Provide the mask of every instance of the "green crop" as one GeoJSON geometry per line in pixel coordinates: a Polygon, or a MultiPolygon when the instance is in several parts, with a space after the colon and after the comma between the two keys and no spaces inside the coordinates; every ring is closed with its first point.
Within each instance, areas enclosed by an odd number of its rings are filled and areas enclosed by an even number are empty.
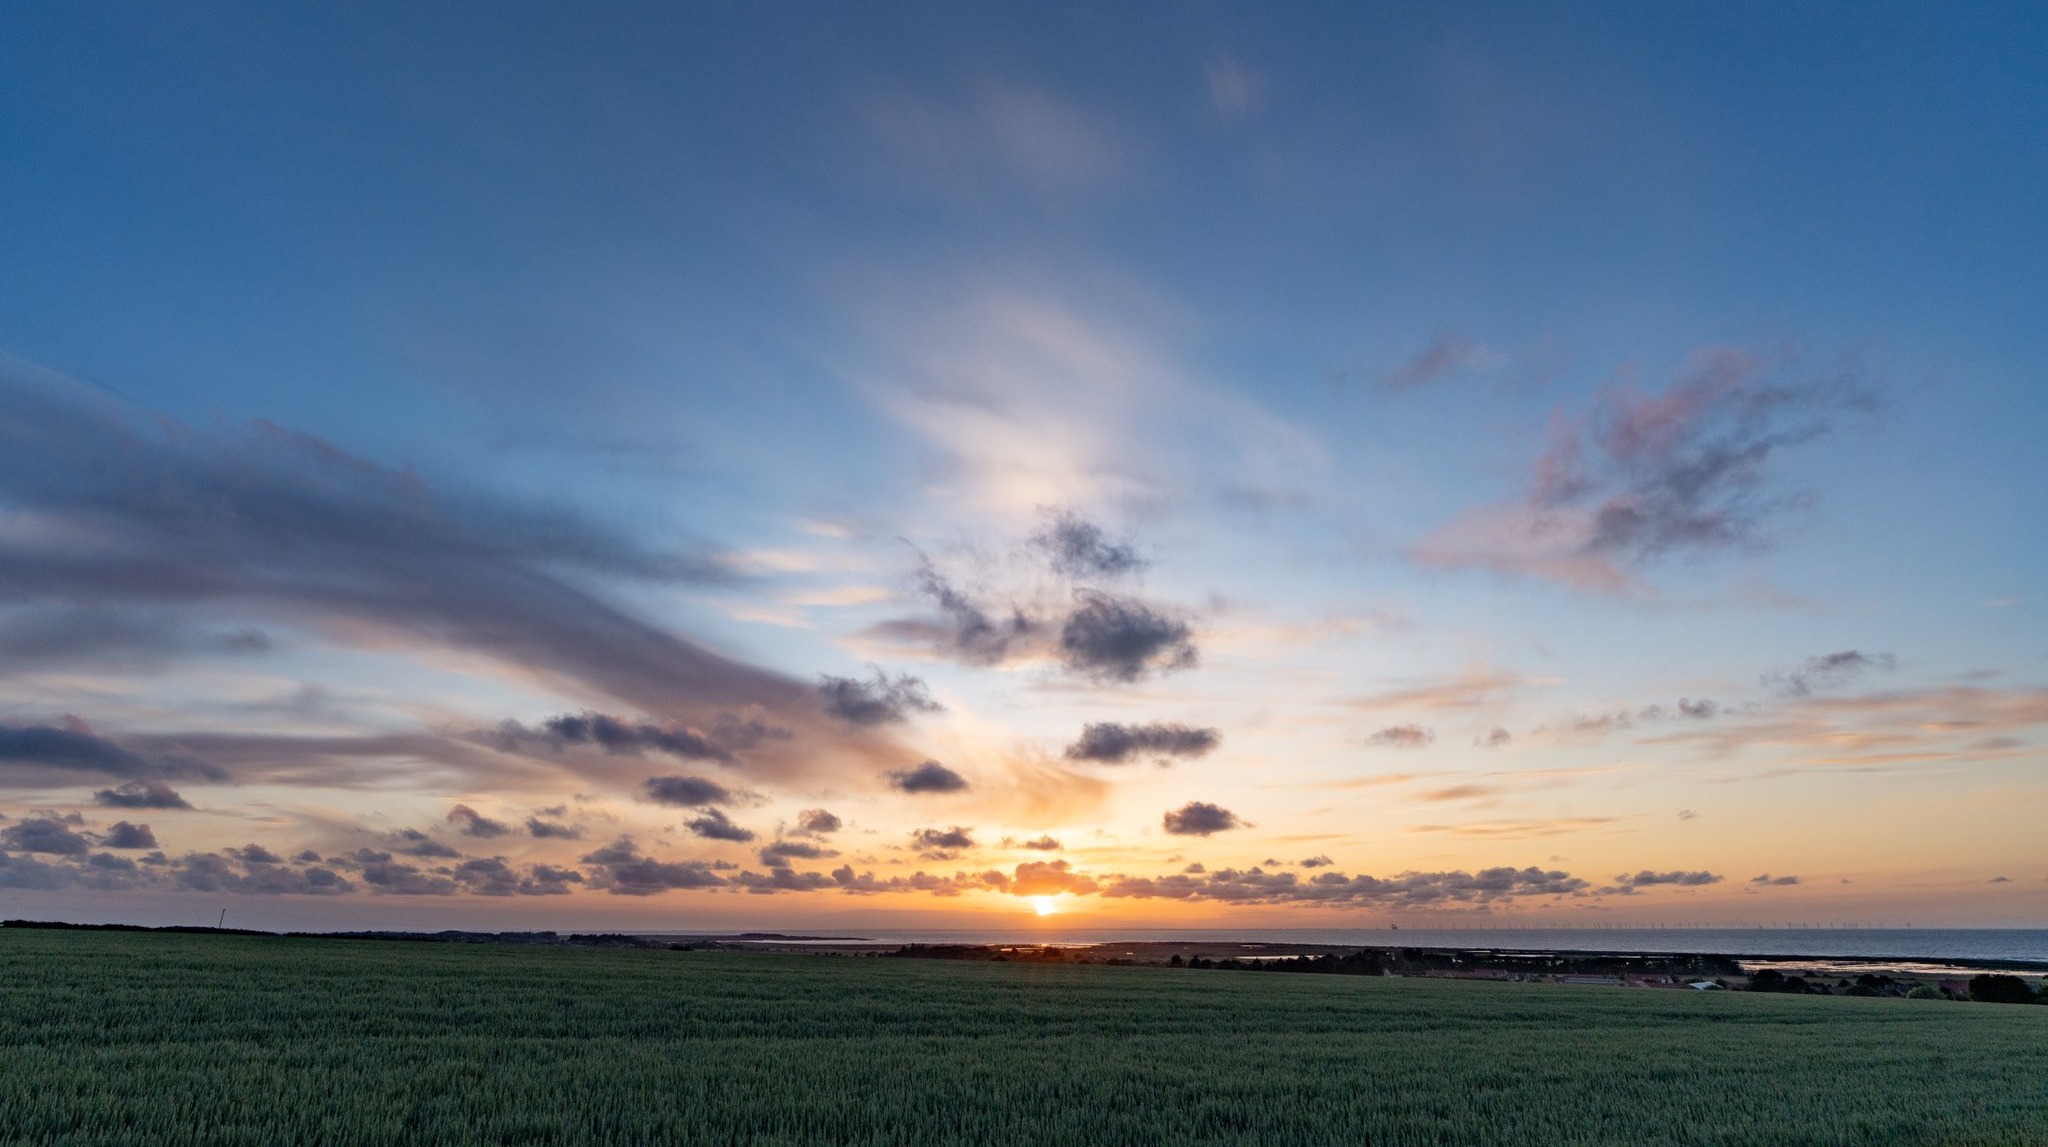
{"type": "Polygon", "coordinates": [[[0,1142],[44,1144],[1261,1144],[2040,1144],[2048,1141],[2048,1009],[1908,1000],[1797,997],[1349,977],[737,954],[8,930],[0,933],[0,1142]]]}

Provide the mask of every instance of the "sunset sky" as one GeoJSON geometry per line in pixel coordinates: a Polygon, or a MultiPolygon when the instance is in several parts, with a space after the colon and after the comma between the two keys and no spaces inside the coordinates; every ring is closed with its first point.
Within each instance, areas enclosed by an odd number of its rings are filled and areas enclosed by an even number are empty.
{"type": "Polygon", "coordinates": [[[923,5],[113,5],[25,2],[0,19],[0,916],[281,927],[949,927],[991,922],[1232,927],[1793,922],[2043,927],[2048,921],[2048,225],[2048,17],[2035,5],[923,5]]]}

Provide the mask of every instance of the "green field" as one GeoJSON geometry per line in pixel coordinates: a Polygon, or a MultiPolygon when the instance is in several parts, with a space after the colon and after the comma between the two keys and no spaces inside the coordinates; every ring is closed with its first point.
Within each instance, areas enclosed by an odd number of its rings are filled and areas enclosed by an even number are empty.
{"type": "Polygon", "coordinates": [[[8,1143],[319,1144],[993,1143],[1086,1144],[2048,1143],[2048,1007],[1128,968],[1031,966],[880,959],[0,930],[0,1140],[8,1143]]]}

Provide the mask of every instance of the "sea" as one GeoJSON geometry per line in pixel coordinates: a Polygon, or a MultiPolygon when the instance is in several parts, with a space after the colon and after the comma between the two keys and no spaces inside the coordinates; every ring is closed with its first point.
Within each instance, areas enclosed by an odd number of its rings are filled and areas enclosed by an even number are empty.
{"type": "MultiPolygon", "coordinates": [[[[1492,928],[1252,929],[997,927],[959,930],[874,929],[809,933],[794,931],[779,934],[778,944],[816,943],[822,946],[858,941],[892,945],[931,944],[1088,946],[1121,942],[1257,943],[1373,947],[1435,947],[1521,951],[1662,953],[1708,953],[1747,958],[1745,964],[1792,967],[1819,961],[1832,971],[1862,967],[1939,969],[1963,964],[2048,970],[2048,929],[1832,928],[1581,928],[1558,929],[1492,928]]],[[[663,933],[682,938],[713,933],[663,933]]]]}

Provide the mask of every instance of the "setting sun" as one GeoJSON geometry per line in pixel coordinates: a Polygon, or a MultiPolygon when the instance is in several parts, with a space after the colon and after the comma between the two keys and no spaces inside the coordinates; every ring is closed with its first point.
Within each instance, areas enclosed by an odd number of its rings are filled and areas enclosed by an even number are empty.
{"type": "Polygon", "coordinates": [[[1048,916],[1056,913],[1057,907],[1052,896],[1035,896],[1030,898],[1033,908],[1038,916],[1048,916]]]}

